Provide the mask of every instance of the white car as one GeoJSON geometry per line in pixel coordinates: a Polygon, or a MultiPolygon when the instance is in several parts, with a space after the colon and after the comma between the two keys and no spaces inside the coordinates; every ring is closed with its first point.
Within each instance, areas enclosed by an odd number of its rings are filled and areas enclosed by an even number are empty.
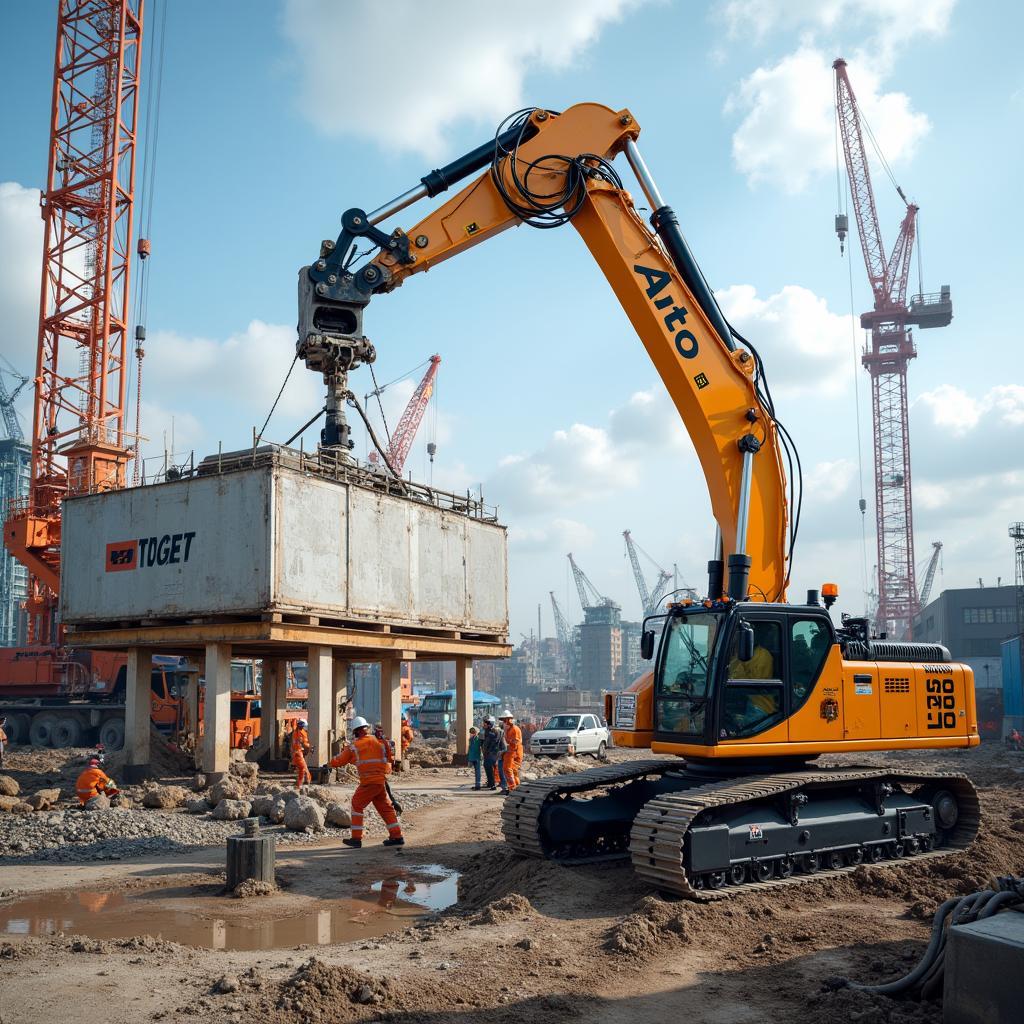
{"type": "Polygon", "coordinates": [[[530,739],[530,753],[536,756],[546,756],[557,757],[562,755],[590,753],[599,758],[604,758],[610,739],[610,733],[603,721],[593,714],[560,714],[552,717],[542,730],[535,732],[530,739]]]}

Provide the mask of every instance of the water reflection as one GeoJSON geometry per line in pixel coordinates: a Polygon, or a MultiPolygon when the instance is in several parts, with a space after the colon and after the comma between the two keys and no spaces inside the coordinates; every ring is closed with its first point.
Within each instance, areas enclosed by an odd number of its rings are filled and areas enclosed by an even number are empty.
{"type": "Polygon", "coordinates": [[[438,865],[417,866],[373,880],[355,880],[352,895],[340,899],[316,902],[311,910],[295,913],[295,896],[225,903],[224,898],[205,895],[187,895],[179,888],[162,894],[159,889],[136,893],[87,891],[46,893],[18,899],[0,907],[0,935],[17,936],[80,935],[99,940],[121,939],[146,935],[166,941],[221,950],[255,951],[304,945],[322,945],[375,937],[406,927],[429,910],[441,910],[456,903],[458,874],[438,865]]]}

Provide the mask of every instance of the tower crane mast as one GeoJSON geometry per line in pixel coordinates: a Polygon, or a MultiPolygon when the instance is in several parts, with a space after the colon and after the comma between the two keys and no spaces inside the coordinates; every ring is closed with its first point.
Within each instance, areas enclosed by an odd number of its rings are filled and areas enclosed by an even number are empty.
{"type": "MultiPolygon", "coordinates": [[[[871,133],[863,119],[847,71],[846,61],[839,57],[833,64],[835,75],[835,106],[854,214],[873,299],[873,310],[860,315],[861,326],[872,333],[861,359],[872,381],[876,523],[878,562],[878,625],[891,636],[905,636],[921,603],[915,577],[910,448],[906,375],[909,361],[917,355],[910,327],[932,328],[949,325],[953,315],[948,285],[937,295],[918,294],[907,304],[907,288],[919,206],[909,201],[901,187],[894,186],[906,209],[892,253],[886,256],[864,138],[871,133]]],[[[848,229],[848,219],[841,211],[834,222],[842,245],[848,229]]]]}
{"type": "Polygon", "coordinates": [[[30,644],[57,641],[56,613],[60,566],[61,502],[69,495],[124,487],[132,448],[125,430],[127,367],[125,363],[144,0],[59,0],[47,183],[41,199],[44,236],[29,497],[8,508],[3,537],[8,550],[30,570],[27,636],[30,644]]]}

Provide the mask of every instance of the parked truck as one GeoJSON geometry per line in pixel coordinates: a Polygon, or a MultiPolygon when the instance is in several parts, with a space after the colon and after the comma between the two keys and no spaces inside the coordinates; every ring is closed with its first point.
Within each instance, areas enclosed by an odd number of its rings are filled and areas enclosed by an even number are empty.
{"type": "MultiPolygon", "coordinates": [[[[124,744],[127,661],[123,653],[41,646],[35,647],[0,648],[0,713],[7,718],[6,731],[12,743],[46,747],[72,747],[101,743],[107,751],[120,749],[124,744]]],[[[154,656],[151,677],[151,719],[155,727],[170,734],[183,722],[189,677],[198,671],[184,659],[173,656],[154,656]]]]}
{"type": "MultiPolygon", "coordinates": [[[[109,751],[121,749],[124,743],[127,660],[123,653],[38,646],[0,649],[0,714],[7,717],[6,731],[11,743],[60,748],[99,744],[109,751]]],[[[166,736],[193,731],[187,704],[190,678],[199,674],[199,669],[183,657],[159,655],[153,658],[151,677],[151,723],[166,736]]],[[[231,748],[248,749],[260,736],[260,703],[259,680],[255,662],[238,660],[232,663],[231,748]]],[[[203,682],[199,679],[199,735],[202,731],[203,682]]],[[[287,718],[298,718],[303,713],[298,709],[288,711],[287,718]]]]}

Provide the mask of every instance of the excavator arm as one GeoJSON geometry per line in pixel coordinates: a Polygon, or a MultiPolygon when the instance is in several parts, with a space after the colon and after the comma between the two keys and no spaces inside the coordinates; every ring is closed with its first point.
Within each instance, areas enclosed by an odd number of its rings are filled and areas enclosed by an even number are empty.
{"type": "MultiPolygon", "coordinates": [[[[298,353],[310,368],[322,372],[328,387],[326,445],[347,444],[343,412],[347,371],[374,358],[374,349],[362,331],[362,314],[370,299],[524,221],[546,228],[568,221],[575,227],[603,272],[655,366],[693,442],[704,473],[721,538],[709,566],[709,596],[784,601],[788,578],[788,504],[779,433],[770,404],[758,386],[759,361],[755,352],[735,337],[696,265],[671,209],[664,203],[635,145],[640,129],[631,112],[588,103],[557,113],[540,109],[525,111],[490,143],[421,179],[421,184],[375,212],[352,209],[343,214],[339,239],[323,243],[319,261],[300,271],[298,353]],[[482,173],[413,227],[386,233],[376,226],[417,200],[438,194],[456,181],[477,172],[482,173]],[[650,227],[639,215],[610,161],[624,153],[654,211],[650,227]],[[380,251],[356,270],[353,253],[368,243],[380,251]],[[728,586],[724,580],[724,555],[730,564],[728,586]]],[[[686,509],[671,508],[666,513],[686,517],[686,509]]]]}

